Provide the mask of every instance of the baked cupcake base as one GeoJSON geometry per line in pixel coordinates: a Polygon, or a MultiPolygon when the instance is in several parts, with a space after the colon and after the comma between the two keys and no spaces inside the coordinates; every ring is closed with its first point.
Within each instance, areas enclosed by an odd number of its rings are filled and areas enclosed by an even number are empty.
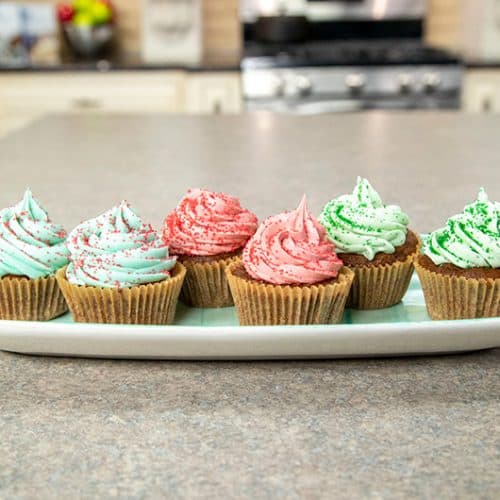
{"type": "Polygon", "coordinates": [[[437,267],[426,255],[420,255],[414,264],[421,283],[429,316],[435,320],[445,320],[496,317],[500,317],[500,269],[475,268],[471,269],[461,269],[450,264],[445,264],[437,267]]]}
{"type": "Polygon", "coordinates": [[[232,264],[240,261],[241,251],[211,256],[190,256],[182,255],[178,256],[178,261],[182,263],[186,268],[187,272],[185,281],[181,291],[180,300],[186,304],[193,307],[208,308],[216,308],[232,306],[234,303],[225,272],[227,267],[232,264]]]}
{"type": "Polygon", "coordinates": [[[7,320],[36,321],[47,321],[57,317],[65,313],[68,309],[62,293],[54,276],[35,279],[31,279],[27,277],[15,276],[7,276],[0,279],[0,320],[7,320]]]}
{"type": "Polygon", "coordinates": [[[240,325],[287,325],[310,324],[333,324],[341,321],[354,274],[345,267],[341,269],[337,278],[312,285],[274,285],[255,280],[249,276],[241,262],[236,262],[229,266],[226,272],[238,315],[240,325]]]}
{"type": "Polygon", "coordinates": [[[414,268],[414,261],[418,254],[421,244],[417,235],[408,229],[407,239],[404,244],[396,248],[394,254],[378,253],[371,262],[362,255],[340,253],[339,257],[343,260],[345,266],[352,270],[355,276],[348,301],[346,307],[355,309],[368,310],[387,308],[400,302],[408,289],[414,268]]]}
{"type": "Polygon", "coordinates": [[[56,275],[57,280],[67,302],[74,321],[78,322],[93,323],[160,325],[171,324],[174,319],[179,295],[186,273],[185,267],[177,262],[171,273],[171,278],[160,282],[136,286],[129,288],[108,288],[74,285],[69,282],[66,277],[66,268],[59,270],[56,275]]]}

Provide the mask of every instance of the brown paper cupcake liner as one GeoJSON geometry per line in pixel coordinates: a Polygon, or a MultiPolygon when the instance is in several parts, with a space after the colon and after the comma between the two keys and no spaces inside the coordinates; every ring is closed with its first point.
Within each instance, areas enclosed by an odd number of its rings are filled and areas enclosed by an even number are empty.
{"type": "Polygon", "coordinates": [[[416,261],[415,267],[421,283],[429,316],[435,320],[467,319],[471,318],[500,317],[500,279],[486,278],[474,278],[446,275],[427,269],[416,261]]]}
{"type": "Polygon", "coordinates": [[[345,305],[354,276],[352,272],[344,267],[335,280],[312,285],[296,286],[282,286],[263,283],[235,275],[234,271],[243,264],[237,262],[228,267],[226,272],[238,315],[240,325],[287,325],[310,324],[331,324],[340,322],[343,316],[345,305]]]}
{"type": "Polygon", "coordinates": [[[186,273],[185,267],[178,262],[173,270],[171,278],[160,282],[136,286],[129,288],[104,288],[88,286],[73,285],[66,279],[66,268],[61,269],[56,275],[57,280],[67,302],[75,322],[156,325],[162,325],[171,324],[174,319],[179,295],[186,273]]]}
{"type": "Polygon", "coordinates": [[[185,281],[181,291],[180,300],[186,304],[193,307],[208,308],[215,308],[226,307],[234,305],[233,297],[232,297],[225,271],[228,266],[241,260],[239,253],[222,259],[205,262],[201,262],[188,258],[184,258],[182,262],[186,268],[187,272],[185,281]]]}
{"type": "Polygon", "coordinates": [[[419,253],[421,244],[419,244],[416,251],[403,261],[395,261],[394,263],[375,266],[355,266],[349,267],[355,274],[353,283],[346,307],[354,309],[366,310],[383,309],[394,305],[400,302],[406,293],[409,286],[414,269],[414,262],[419,253]]]}
{"type": "Polygon", "coordinates": [[[0,279],[0,319],[5,320],[38,321],[47,321],[57,317],[66,312],[68,308],[55,277],[51,276],[43,278],[31,279],[26,277],[8,276],[0,279]]]}

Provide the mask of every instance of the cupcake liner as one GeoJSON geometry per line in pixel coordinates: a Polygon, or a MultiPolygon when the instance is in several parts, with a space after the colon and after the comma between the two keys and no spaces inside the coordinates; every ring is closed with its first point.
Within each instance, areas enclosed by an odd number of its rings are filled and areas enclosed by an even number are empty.
{"type": "Polygon", "coordinates": [[[204,308],[216,308],[232,306],[234,303],[228,283],[225,271],[228,266],[236,262],[240,262],[240,257],[238,252],[233,255],[222,259],[205,262],[200,262],[188,257],[183,258],[182,262],[186,268],[187,272],[185,281],[181,291],[180,300],[190,306],[204,308]]]}
{"type": "Polygon", "coordinates": [[[419,241],[416,251],[410,255],[403,261],[396,261],[390,264],[386,264],[375,266],[356,266],[348,267],[353,271],[355,275],[353,283],[346,307],[348,308],[364,310],[370,310],[386,308],[394,305],[400,302],[404,296],[409,286],[414,269],[414,262],[419,253],[421,245],[419,241]]]}
{"type": "Polygon", "coordinates": [[[451,276],[432,271],[421,265],[416,261],[415,267],[421,283],[429,316],[435,320],[443,320],[477,318],[500,316],[500,279],[486,278],[468,278],[461,276],[451,276]]]}
{"type": "Polygon", "coordinates": [[[268,284],[240,277],[234,274],[235,269],[243,264],[237,262],[228,267],[226,272],[238,315],[240,325],[285,325],[308,324],[328,324],[337,323],[341,321],[354,275],[351,271],[344,267],[335,280],[312,285],[296,286],[268,284]]]}
{"type": "Polygon", "coordinates": [[[179,295],[186,273],[185,267],[178,262],[173,270],[171,278],[160,282],[136,286],[129,288],[104,288],[88,286],[73,285],[66,279],[66,268],[60,269],[56,275],[57,280],[67,302],[75,322],[156,325],[163,325],[172,323],[174,319],[179,295]]]}
{"type": "Polygon", "coordinates": [[[398,261],[388,265],[368,267],[349,267],[355,274],[354,281],[346,307],[355,309],[368,310],[387,308],[400,302],[408,289],[412,274],[414,269],[413,262],[414,258],[412,257],[404,261],[398,261]]]}
{"type": "Polygon", "coordinates": [[[68,308],[55,277],[51,276],[43,278],[31,279],[26,277],[8,276],[0,279],[0,320],[7,320],[38,321],[47,321],[57,317],[66,312],[68,308]]]}

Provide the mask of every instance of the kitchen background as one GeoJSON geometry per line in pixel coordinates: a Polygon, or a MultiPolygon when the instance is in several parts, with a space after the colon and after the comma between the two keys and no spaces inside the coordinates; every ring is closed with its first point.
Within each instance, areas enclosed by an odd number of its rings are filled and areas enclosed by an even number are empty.
{"type": "Polygon", "coordinates": [[[13,130],[46,113],[63,112],[116,112],[235,113],[257,110],[304,114],[362,111],[376,109],[446,109],[470,112],[500,112],[500,0],[74,0],[0,1],[0,135],[13,130]]]}

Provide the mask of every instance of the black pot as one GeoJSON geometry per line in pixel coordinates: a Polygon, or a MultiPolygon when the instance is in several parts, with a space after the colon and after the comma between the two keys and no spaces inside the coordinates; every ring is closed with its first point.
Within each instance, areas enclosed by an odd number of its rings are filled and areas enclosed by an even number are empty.
{"type": "Polygon", "coordinates": [[[266,43],[287,43],[304,41],[308,37],[309,31],[309,23],[307,17],[296,15],[289,16],[285,15],[278,15],[276,16],[262,16],[258,18],[254,25],[255,33],[255,37],[258,41],[266,43]]]}

